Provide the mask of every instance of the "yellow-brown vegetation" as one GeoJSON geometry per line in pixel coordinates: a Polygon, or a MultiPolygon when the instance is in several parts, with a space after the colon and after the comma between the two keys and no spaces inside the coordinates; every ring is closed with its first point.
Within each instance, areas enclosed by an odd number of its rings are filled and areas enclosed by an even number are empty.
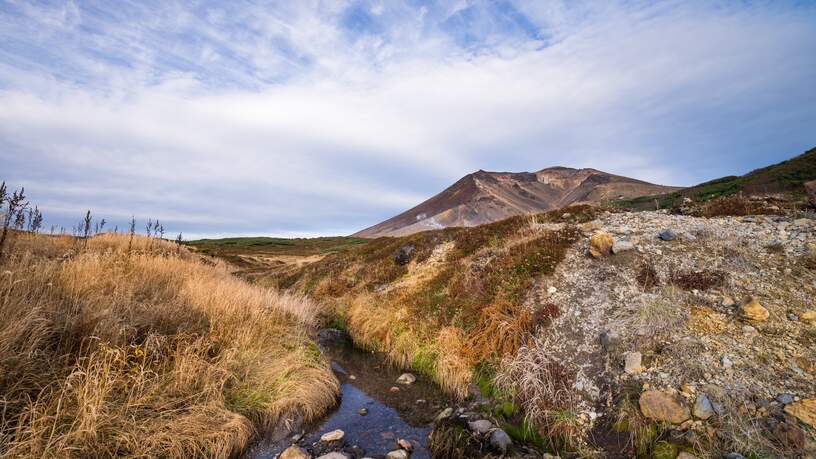
{"type": "Polygon", "coordinates": [[[0,260],[0,453],[3,457],[228,457],[241,451],[256,432],[296,412],[307,420],[318,416],[334,403],[339,386],[308,334],[318,312],[306,298],[253,286],[233,277],[223,267],[206,265],[180,247],[160,240],[136,237],[129,252],[129,236],[107,234],[85,239],[18,234],[13,249],[0,260]]]}

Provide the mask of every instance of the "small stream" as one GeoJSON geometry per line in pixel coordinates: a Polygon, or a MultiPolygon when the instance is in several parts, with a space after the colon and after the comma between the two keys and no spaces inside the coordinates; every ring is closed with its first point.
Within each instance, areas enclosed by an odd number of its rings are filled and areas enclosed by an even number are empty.
{"type": "MultiPolygon", "coordinates": [[[[410,441],[413,447],[412,459],[426,459],[432,457],[428,448],[428,440],[434,418],[439,412],[454,402],[433,383],[419,374],[415,383],[408,385],[397,384],[396,380],[404,372],[389,364],[382,354],[363,351],[353,346],[346,334],[335,330],[322,330],[318,339],[321,349],[331,359],[331,366],[341,385],[341,396],[339,405],[321,420],[304,428],[297,445],[319,455],[320,451],[312,449],[322,434],[338,429],[344,430],[344,451],[352,457],[383,457],[389,452],[398,448],[397,441],[403,439],[410,441]],[[361,409],[365,409],[365,415],[361,415],[361,409]]],[[[275,442],[265,437],[244,456],[250,459],[273,459],[294,441],[290,438],[275,442]]]]}

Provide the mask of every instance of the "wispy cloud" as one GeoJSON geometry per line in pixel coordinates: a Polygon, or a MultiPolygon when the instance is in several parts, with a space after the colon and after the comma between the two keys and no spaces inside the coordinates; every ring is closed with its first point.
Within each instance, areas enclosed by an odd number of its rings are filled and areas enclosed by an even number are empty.
{"type": "Polygon", "coordinates": [[[130,215],[156,216],[190,233],[303,234],[351,232],[411,206],[474,169],[533,170],[557,164],[592,167],[668,184],[687,184],[779,160],[813,146],[816,117],[816,8],[793,3],[629,2],[598,4],[594,2],[405,2],[282,2],[278,3],[66,2],[50,5],[15,2],[0,3],[0,159],[3,179],[27,186],[55,222],[70,222],[88,206],[122,221],[130,215]]]}

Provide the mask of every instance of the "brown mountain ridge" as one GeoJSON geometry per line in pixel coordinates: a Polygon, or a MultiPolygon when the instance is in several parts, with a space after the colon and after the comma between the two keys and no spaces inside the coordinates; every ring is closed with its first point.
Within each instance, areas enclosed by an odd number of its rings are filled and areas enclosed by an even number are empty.
{"type": "Polygon", "coordinates": [[[384,236],[401,236],[432,229],[451,227],[474,226],[501,220],[515,215],[553,210],[574,204],[603,202],[614,199],[631,199],[639,196],[669,193],[680,189],[676,187],[657,185],[592,169],[578,169],[563,167],[551,167],[535,172],[489,172],[481,170],[465,176],[443,191],[418,205],[392,218],[354,234],[358,237],[374,238],[384,236]]]}

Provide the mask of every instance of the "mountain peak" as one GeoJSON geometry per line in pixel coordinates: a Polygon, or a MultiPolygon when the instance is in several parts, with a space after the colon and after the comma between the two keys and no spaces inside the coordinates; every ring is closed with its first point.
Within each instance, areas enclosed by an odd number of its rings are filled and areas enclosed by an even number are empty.
{"type": "Polygon", "coordinates": [[[591,168],[577,169],[555,165],[535,172],[492,172],[481,169],[465,176],[438,194],[405,212],[355,234],[360,237],[400,236],[427,230],[459,226],[474,226],[500,220],[515,215],[548,211],[579,203],[595,203],[615,199],[670,192],[677,189],[610,174],[591,168]]]}

